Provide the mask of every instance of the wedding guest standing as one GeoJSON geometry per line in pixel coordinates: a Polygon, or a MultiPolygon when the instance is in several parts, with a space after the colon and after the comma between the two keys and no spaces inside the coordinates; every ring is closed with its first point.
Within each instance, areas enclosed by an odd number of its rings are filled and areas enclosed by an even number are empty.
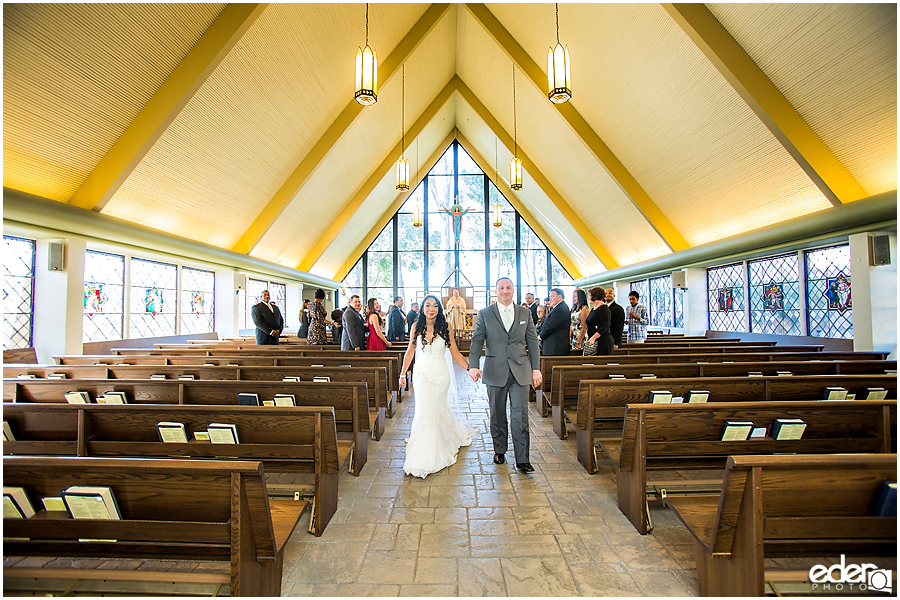
{"type": "Polygon", "coordinates": [[[348,305],[343,314],[342,322],[343,324],[343,329],[341,341],[341,350],[346,351],[358,351],[366,347],[365,333],[366,327],[364,318],[359,312],[362,308],[362,303],[360,297],[354,294],[350,297],[348,305]]]}
{"type": "Polygon", "coordinates": [[[565,302],[562,290],[554,287],[550,292],[550,300],[551,308],[542,325],[541,346],[542,356],[565,356],[569,355],[571,347],[569,331],[571,321],[569,308],[565,302]]]}
{"type": "Polygon", "coordinates": [[[394,342],[399,342],[404,340],[406,331],[405,324],[405,316],[402,310],[403,304],[403,300],[401,296],[396,296],[392,305],[389,310],[387,318],[388,324],[387,341],[394,342]]]}
{"type": "Polygon", "coordinates": [[[573,305],[571,311],[571,329],[572,347],[576,349],[581,349],[585,335],[584,322],[590,312],[584,290],[577,288],[573,293],[573,305]]]}
{"type": "Polygon", "coordinates": [[[584,355],[613,355],[613,339],[610,333],[610,311],[605,302],[605,292],[603,288],[596,287],[590,290],[590,298],[593,308],[586,320],[586,338],[584,342],[584,355]]]}
{"type": "Polygon", "coordinates": [[[327,319],[327,312],[323,304],[325,297],[325,292],[321,289],[317,289],[314,296],[315,300],[309,309],[309,327],[307,335],[307,345],[327,345],[326,324],[331,323],[327,319]]]}
{"type": "Polygon", "coordinates": [[[637,291],[632,290],[629,294],[629,299],[630,307],[626,313],[628,329],[627,339],[628,343],[644,343],[647,336],[647,326],[649,323],[649,318],[645,307],[638,303],[640,296],[637,291]]]}
{"type": "Polygon", "coordinates": [[[622,337],[624,329],[625,319],[625,313],[623,307],[615,302],[615,293],[613,288],[606,288],[605,293],[607,306],[609,307],[611,315],[610,330],[616,350],[622,342],[622,337]]]}
{"type": "Polygon", "coordinates": [[[343,330],[343,326],[342,322],[343,316],[343,312],[339,309],[335,309],[331,312],[332,328],[332,344],[340,347],[343,330]]]}
{"type": "Polygon", "coordinates": [[[419,315],[419,304],[414,302],[411,305],[410,311],[408,312],[406,317],[407,329],[407,336],[411,335],[410,332],[413,325],[417,322],[419,315]]]}
{"type": "Polygon", "coordinates": [[[305,338],[308,336],[310,321],[310,312],[309,308],[310,304],[310,299],[303,300],[302,308],[299,314],[300,324],[297,334],[298,338],[305,338]]]}
{"type": "Polygon", "coordinates": [[[370,298],[367,303],[365,319],[368,326],[369,332],[366,350],[383,350],[390,348],[391,344],[386,338],[382,330],[383,322],[380,311],[381,309],[379,302],[374,298],[370,298]]]}
{"type": "Polygon", "coordinates": [[[277,305],[270,302],[270,295],[268,290],[264,290],[260,297],[262,301],[255,305],[251,309],[251,318],[256,328],[255,332],[257,345],[278,345],[278,339],[283,328],[284,324],[283,318],[277,305]]]}

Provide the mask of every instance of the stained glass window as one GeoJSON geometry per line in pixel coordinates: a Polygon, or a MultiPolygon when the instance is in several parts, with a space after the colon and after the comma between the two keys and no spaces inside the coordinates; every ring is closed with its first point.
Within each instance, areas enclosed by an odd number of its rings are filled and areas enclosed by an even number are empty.
{"type": "Polygon", "coordinates": [[[672,280],[670,275],[649,279],[650,296],[649,301],[649,311],[650,325],[664,327],[672,327],[673,307],[672,280]]]}
{"type": "Polygon", "coordinates": [[[270,293],[270,301],[278,306],[283,318],[287,321],[286,308],[286,284],[283,284],[275,282],[269,282],[268,289],[270,293]]]}
{"type": "Polygon", "coordinates": [[[129,303],[130,309],[129,338],[142,338],[176,335],[177,265],[136,258],[130,260],[130,280],[129,303]]]}
{"type": "Polygon", "coordinates": [[[749,311],[750,319],[750,331],[754,332],[787,335],[800,335],[800,318],[799,269],[797,253],[783,255],[750,261],[748,265],[750,301],[749,311]]]}
{"type": "Polygon", "coordinates": [[[90,342],[123,339],[124,303],[124,284],[125,262],[124,256],[95,251],[89,250],[85,251],[84,273],[83,342],[90,342]]]}
{"type": "Polygon", "coordinates": [[[673,290],[674,300],[674,317],[673,326],[677,328],[684,328],[684,316],[683,312],[684,300],[684,288],[677,288],[673,290]]]}
{"type": "Polygon", "coordinates": [[[397,294],[404,298],[406,308],[426,290],[437,291],[446,281],[449,286],[472,284],[475,307],[486,305],[497,278],[507,276],[514,280],[517,295],[523,296],[528,290],[545,297],[550,287],[572,288],[572,279],[528,225],[461,146],[454,142],[423,181],[408,197],[398,212],[343,281],[346,299],[353,292],[364,298],[375,297],[391,300],[397,294]],[[458,248],[455,243],[454,219],[442,210],[453,205],[457,195],[461,206],[468,212],[461,216],[458,248]],[[412,227],[412,214],[418,205],[425,214],[423,227],[412,227]],[[501,207],[502,225],[496,228],[492,225],[493,208],[497,203],[501,207]],[[394,248],[393,227],[397,233],[397,244],[394,248]],[[516,278],[521,271],[521,282],[516,278]]]}
{"type": "Polygon", "coordinates": [[[215,313],[215,272],[188,267],[182,267],[181,272],[181,334],[195,334],[215,331],[214,317],[215,313]]]}
{"type": "Polygon", "coordinates": [[[629,291],[635,291],[639,293],[638,303],[644,306],[649,312],[650,308],[649,300],[650,292],[649,282],[646,278],[642,280],[630,282],[630,287],[629,291]]]}
{"type": "Polygon", "coordinates": [[[742,262],[708,269],[707,274],[709,330],[730,331],[744,331],[744,280],[742,262]]]}
{"type": "Polygon", "coordinates": [[[35,242],[31,240],[8,236],[4,236],[5,250],[3,257],[4,267],[3,296],[4,328],[3,349],[26,348],[33,346],[34,281],[35,242]]]}
{"type": "Polygon", "coordinates": [[[850,267],[851,261],[849,245],[844,244],[805,252],[808,335],[813,336],[852,339],[853,335],[851,281],[850,267]]]}

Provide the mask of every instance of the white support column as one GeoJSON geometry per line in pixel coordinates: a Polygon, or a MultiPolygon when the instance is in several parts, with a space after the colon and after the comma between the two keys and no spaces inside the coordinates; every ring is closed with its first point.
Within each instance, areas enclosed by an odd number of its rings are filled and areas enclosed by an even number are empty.
{"type": "Polygon", "coordinates": [[[859,351],[872,350],[890,352],[892,360],[897,358],[897,235],[890,235],[891,264],[870,267],[868,244],[869,233],[849,235],[849,241],[851,256],[851,272],[854,350],[859,351]]]}
{"type": "Polygon", "coordinates": [[[34,345],[39,363],[53,364],[52,355],[82,354],[84,274],[84,258],[86,247],[85,241],[77,239],[55,240],[37,239],[36,247],[34,313],[34,345]],[[48,271],[49,243],[62,240],[66,245],[64,272],[48,271]]]}
{"type": "Polygon", "coordinates": [[[235,271],[228,269],[215,270],[215,305],[214,326],[219,338],[232,337],[238,337],[238,295],[235,288],[235,271]]]}
{"type": "Polygon", "coordinates": [[[286,314],[283,315],[286,329],[295,329],[300,326],[299,315],[301,309],[304,289],[304,285],[300,283],[289,283],[286,287],[286,314]]]}
{"type": "Polygon", "coordinates": [[[686,285],[683,308],[684,314],[684,335],[704,335],[708,328],[708,297],[706,269],[700,268],[686,268],[686,285]]]}

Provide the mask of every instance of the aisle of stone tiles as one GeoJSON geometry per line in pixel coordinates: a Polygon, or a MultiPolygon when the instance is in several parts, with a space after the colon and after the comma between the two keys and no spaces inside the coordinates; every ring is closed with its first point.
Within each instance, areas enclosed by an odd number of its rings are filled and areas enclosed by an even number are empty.
{"type": "MultiPolygon", "coordinates": [[[[341,474],[338,510],[321,538],[313,538],[301,523],[286,547],[282,595],[317,596],[696,596],[692,538],[668,510],[650,505],[655,529],[651,535],[641,536],[617,509],[614,472],[608,460],[596,476],[589,476],[577,462],[574,436],[560,442],[549,424],[530,403],[532,475],[520,475],[511,464],[493,465],[485,387],[472,382],[461,368],[455,367],[464,418],[479,431],[470,447],[461,449],[456,464],[423,480],[403,475],[406,442],[415,408],[415,383],[379,442],[370,441],[367,464],[358,478],[341,474]]],[[[511,442],[507,460],[514,460],[511,442]]]]}

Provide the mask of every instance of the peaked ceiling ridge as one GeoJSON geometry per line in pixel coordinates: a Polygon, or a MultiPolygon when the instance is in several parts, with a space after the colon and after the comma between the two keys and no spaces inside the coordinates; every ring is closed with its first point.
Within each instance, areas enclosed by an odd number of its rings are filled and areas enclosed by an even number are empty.
{"type": "MultiPolygon", "coordinates": [[[[675,251],[688,248],[687,242],[639,183],[571,103],[553,105],[576,135],[593,154],[609,175],[670,250],[675,251]]],[[[547,79],[547,75],[504,26],[500,21],[483,3],[466,3],[465,7],[475,19],[498,45],[522,70],[537,89],[543,91],[547,79]]]]}
{"type": "MultiPolygon", "coordinates": [[[[364,108],[352,98],[345,108],[316,143],[267,204],[231,250],[247,254],[252,252],[277,219],[281,215],[316,169],[320,166],[331,150],[353,123],[364,108]]],[[[432,4],[419,19],[378,68],[378,78],[381,86],[385,85],[396,73],[399,68],[448,12],[451,4],[432,4]]]]}

